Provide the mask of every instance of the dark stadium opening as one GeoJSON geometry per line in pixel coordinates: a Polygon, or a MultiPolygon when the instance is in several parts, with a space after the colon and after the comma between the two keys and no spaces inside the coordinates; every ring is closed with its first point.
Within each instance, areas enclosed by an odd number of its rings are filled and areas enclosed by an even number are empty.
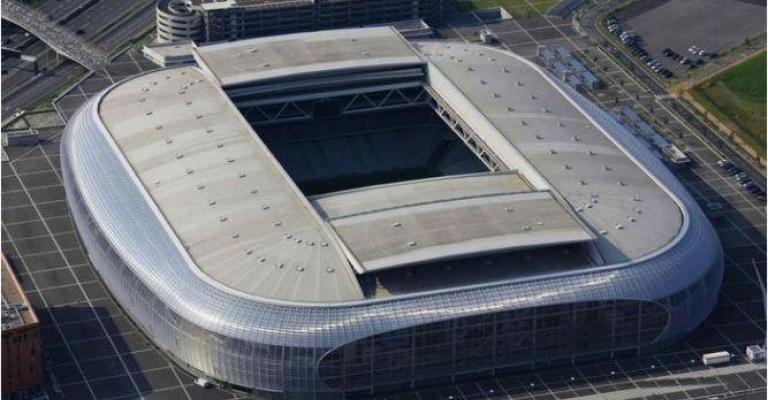
{"type": "Polygon", "coordinates": [[[504,251],[492,254],[471,255],[454,259],[430,262],[373,272],[357,276],[366,298],[385,297],[449,288],[508,281],[516,279],[580,269],[594,266],[583,244],[568,244],[547,246],[518,250],[504,251]]]}
{"type": "Polygon", "coordinates": [[[435,177],[489,171],[485,165],[445,123],[426,102],[390,107],[360,108],[348,109],[356,104],[348,96],[290,105],[290,120],[265,123],[254,119],[254,110],[241,109],[259,135],[304,194],[308,196],[373,185],[435,177]]]}

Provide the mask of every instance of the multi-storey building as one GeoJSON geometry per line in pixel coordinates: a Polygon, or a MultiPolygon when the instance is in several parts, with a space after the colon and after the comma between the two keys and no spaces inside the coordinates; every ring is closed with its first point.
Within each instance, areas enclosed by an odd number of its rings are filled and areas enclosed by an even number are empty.
{"type": "Polygon", "coordinates": [[[205,0],[160,0],[157,5],[157,21],[158,39],[162,42],[188,40],[203,42],[228,41],[232,40],[289,33],[371,25],[409,20],[424,19],[431,23],[438,23],[442,20],[444,0],[227,0],[223,1],[205,0]]]}
{"type": "Polygon", "coordinates": [[[37,317],[4,255],[1,260],[2,264],[2,392],[5,394],[21,390],[32,388],[41,384],[43,374],[42,355],[42,348],[39,323],[37,317]]]}

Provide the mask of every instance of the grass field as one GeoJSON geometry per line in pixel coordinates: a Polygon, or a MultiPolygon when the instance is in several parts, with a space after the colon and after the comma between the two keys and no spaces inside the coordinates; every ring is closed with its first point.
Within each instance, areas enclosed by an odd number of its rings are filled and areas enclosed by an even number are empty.
{"type": "Polygon", "coordinates": [[[764,51],[747,60],[724,71],[694,88],[692,93],[697,100],[724,123],[733,127],[743,139],[765,158],[766,152],[766,52],[764,51]]]}
{"type": "Polygon", "coordinates": [[[536,12],[544,13],[553,5],[561,0],[454,0],[453,3],[458,11],[467,11],[486,8],[497,7],[501,6],[505,9],[514,17],[526,17],[536,15],[536,12]]]}

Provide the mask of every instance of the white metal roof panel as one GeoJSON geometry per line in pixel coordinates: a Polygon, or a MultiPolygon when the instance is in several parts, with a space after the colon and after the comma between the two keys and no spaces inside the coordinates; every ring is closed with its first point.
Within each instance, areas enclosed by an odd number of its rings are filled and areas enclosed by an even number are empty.
{"type": "Polygon", "coordinates": [[[321,227],[321,221],[281,167],[223,92],[197,68],[181,68],[149,73],[129,80],[115,87],[105,95],[100,107],[100,114],[109,132],[145,188],[195,263],[206,275],[222,284],[251,295],[281,300],[316,302],[362,299],[362,293],[351,269],[343,256],[321,227]]]}
{"type": "Polygon", "coordinates": [[[418,263],[542,246],[558,245],[592,240],[594,236],[548,192],[532,192],[527,184],[516,174],[477,174],[436,178],[370,187],[315,197],[312,202],[329,221],[342,243],[351,262],[361,273],[410,265],[418,263]]]}
{"type": "Polygon", "coordinates": [[[596,243],[607,263],[625,262],[656,252],[677,237],[683,224],[682,213],[673,199],[633,158],[601,130],[612,121],[592,121],[589,110],[585,113],[578,107],[595,107],[589,104],[575,102],[561,93],[556,79],[533,64],[513,54],[486,47],[454,43],[419,42],[417,46],[430,62],[430,81],[437,93],[444,93],[455,109],[460,109],[470,125],[482,127],[476,130],[510,168],[517,169],[530,178],[539,174],[548,186],[560,193],[598,235],[596,243]],[[508,157],[502,149],[512,146],[523,158],[508,157]]]}
{"type": "Polygon", "coordinates": [[[194,50],[199,65],[213,76],[224,87],[252,81],[292,75],[362,68],[424,64],[415,52],[393,27],[388,27],[361,29],[344,29],[292,34],[244,40],[198,47],[194,50]]]}

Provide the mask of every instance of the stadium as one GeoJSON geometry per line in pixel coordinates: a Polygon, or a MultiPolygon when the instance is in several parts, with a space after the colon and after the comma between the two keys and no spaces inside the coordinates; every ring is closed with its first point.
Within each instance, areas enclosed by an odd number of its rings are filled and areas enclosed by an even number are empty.
{"type": "Polygon", "coordinates": [[[508,51],[476,45],[442,41],[406,41],[391,27],[301,33],[196,47],[196,65],[145,73],[115,84],[87,102],[69,122],[62,141],[62,168],[68,203],[89,257],[114,297],[145,334],[181,367],[226,386],[281,398],[349,398],[550,365],[646,354],[675,342],[702,323],[715,305],[723,274],[723,255],[717,235],[692,197],[651,151],[610,116],[539,67],[508,51]]]}

